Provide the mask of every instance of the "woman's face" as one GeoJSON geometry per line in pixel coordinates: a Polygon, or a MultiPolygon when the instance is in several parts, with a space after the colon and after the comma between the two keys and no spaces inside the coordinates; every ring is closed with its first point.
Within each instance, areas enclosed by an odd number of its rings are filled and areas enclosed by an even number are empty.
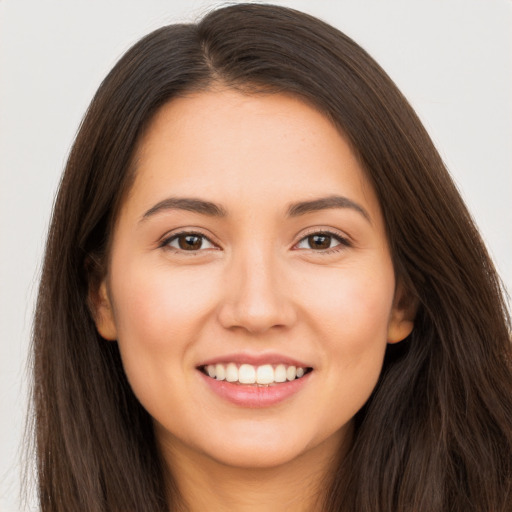
{"type": "Polygon", "coordinates": [[[135,182],[121,209],[114,229],[108,273],[95,299],[98,331],[107,339],[118,341],[126,374],[136,396],[154,420],[158,440],[169,453],[186,452],[237,467],[269,467],[289,462],[304,454],[341,445],[350,431],[351,420],[369,397],[380,375],[386,343],[401,341],[412,330],[412,322],[401,308],[381,212],[375,195],[349,145],[325,116],[306,104],[287,95],[245,95],[228,89],[193,94],[171,101],[160,110],[137,148],[135,182]]]}

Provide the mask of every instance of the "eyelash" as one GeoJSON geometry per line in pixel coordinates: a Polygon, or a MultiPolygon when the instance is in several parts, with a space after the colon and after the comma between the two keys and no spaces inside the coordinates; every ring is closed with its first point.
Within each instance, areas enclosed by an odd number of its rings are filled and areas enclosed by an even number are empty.
{"type": "MultiPolygon", "coordinates": [[[[351,242],[346,238],[336,233],[326,230],[315,231],[316,230],[305,234],[295,245],[298,245],[309,237],[314,235],[327,236],[335,239],[339,244],[331,248],[319,250],[315,250],[311,248],[309,250],[322,255],[337,253],[347,248],[352,246],[351,242]]],[[[193,254],[197,255],[201,250],[194,250],[188,251],[183,249],[179,249],[170,246],[170,243],[182,236],[195,236],[206,240],[212,244],[214,244],[210,239],[200,232],[190,231],[181,231],[166,238],[160,243],[159,247],[168,249],[177,254],[193,254]]]]}

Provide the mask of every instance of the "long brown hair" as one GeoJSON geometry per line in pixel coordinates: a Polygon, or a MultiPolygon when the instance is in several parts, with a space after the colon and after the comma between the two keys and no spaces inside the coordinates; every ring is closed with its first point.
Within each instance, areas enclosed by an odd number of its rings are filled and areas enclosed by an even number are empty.
{"type": "Polygon", "coordinates": [[[103,273],[112,226],[123,197],[133,180],[132,160],[136,144],[158,108],[173,98],[193,90],[205,90],[217,82],[254,94],[260,90],[293,94],[314,105],[339,127],[359,158],[380,200],[396,273],[419,303],[413,334],[401,344],[389,346],[380,380],[370,400],[356,416],[354,443],[326,490],[325,511],[379,512],[504,511],[512,510],[512,388],[510,322],[498,277],[473,222],[426,131],[390,78],[361,47],[336,29],[308,15],[287,8],[268,5],[239,4],[212,11],[197,24],[170,25],[149,34],[128,51],[102,83],[83,120],[62,179],[49,233],[34,326],[34,402],[39,496],[42,512],[167,511],[173,508],[171,489],[166,489],[165,467],[156,446],[151,418],[135,398],[125,376],[116,342],[107,342],[98,335],[88,305],[88,290],[103,273]]]}

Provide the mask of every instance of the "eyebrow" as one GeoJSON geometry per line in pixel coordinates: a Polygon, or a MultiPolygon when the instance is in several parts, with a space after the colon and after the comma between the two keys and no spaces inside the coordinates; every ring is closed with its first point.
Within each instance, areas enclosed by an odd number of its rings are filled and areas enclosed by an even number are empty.
{"type": "Polygon", "coordinates": [[[367,211],[359,204],[344,196],[333,195],[308,201],[297,202],[290,205],[287,211],[287,216],[292,217],[300,216],[308,213],[326,209],[337,208],[346,208],[354,210],[363,216],[367,221],[371,223],[371,218],[367,211]]]}
{"type": "MultiPolygon", "coordinates": [[[[189,211],[213,217],[224,217],[228,216],[227,210],[220,205],[212,202],[196,198],[169,197],[159,202],[144,213],[141,219],[141,221],[161,212],[176,209],[189,211]]],[[[371,223],[371,218],[367,211],[359,204],[344,196],[333,195],[307,201],[303,201],[290,204],[287,209],[287,217],[296,217],[310,213],[326,209],[339,208],[346,208],[354,210],[363,216],[367,221],[371,223]]]]}
{"type": "Polygon", "coordinates": [[[227,217],[227,211],[221,206],[211,202],[195,198],[185,198],[171,197],[161,201],[145,212],[141,220],[143,220],[163,211],[175,209],[184,210],[215,217],[227,217]]]}

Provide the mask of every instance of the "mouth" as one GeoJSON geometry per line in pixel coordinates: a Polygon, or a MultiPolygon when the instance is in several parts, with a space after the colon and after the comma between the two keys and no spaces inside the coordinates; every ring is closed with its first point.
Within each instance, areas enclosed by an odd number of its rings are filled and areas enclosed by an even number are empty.
{"type": "Polygon", "coordinates": [[[257,366],[249,364],[240,364],[233,362],[227,363],[219,363],[199,366],[198,369],[206,376],[214,380],[221,381],[225,381],[236,385],[258,387],[271,387],[301,379],[313,370],[311,367],[304,367],[292,365],[280,364],[275,365],[269,364],[265,364],[257,366]]]}

